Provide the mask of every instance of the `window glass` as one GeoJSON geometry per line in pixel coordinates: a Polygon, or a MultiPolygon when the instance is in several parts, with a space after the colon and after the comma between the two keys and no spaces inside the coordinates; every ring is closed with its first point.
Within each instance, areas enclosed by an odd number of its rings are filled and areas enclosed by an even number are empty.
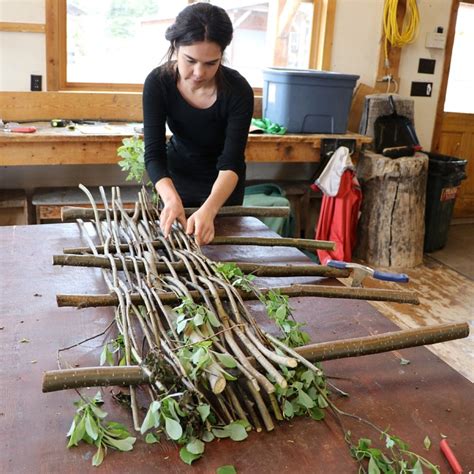
{"type": "Polygon", "coordinates": [[[188,4],[187,0],[160,1],[154,0],[67,0],[67,82],[112,83],[131,83],[141,84],[152,69],[161,63],[169,45],[164,36],[166,28],[172,24],[177,14],[188,4]]]}
{"type": "MultiPolygon", "coordinates": [[[[188,4],[187,0],[104,0],[94,2],[90,0],[67,0],[67,82],[82,83],[120,83],[141,84],[149,71],[162,62],[169,45],[164,36],[166,28],[173,22],[177,14],[188,4]]],[[[276,66],[298,68],[308,68],[313,12],[313,1],[273,0],[268,1],[248,0],[222,0],[210,2],[226,9],[234,25],[234,38],[225,55],[226,64],[238,70],[247,78],[253,87],[261,87],[263,83],[262,68],[266,66],[276,66]]]]}
{"type": "Polygon", "coordinates": [[[460,3],[457,17],[454,42],[444,108],[444,112],[467,113],[474,114],[474,89],[473,85],[474,69],[474,61],[472,61],[472,52],[474,49],[474,4],[460,3]]]}
{"type": "Polygon", "coordinates": [[[262,68],[268,66],[274,66],[298,68],[308,68],[311,39],[313,8],[313,2],[303,2],[271,0],[267,1],[232,0],[216,0],[209,2],[225,8],[231,19],[234,27],[234,38],[226,53],[227,63],[245,76],[254,87],[262,87],[263,83],[262,68]]]}

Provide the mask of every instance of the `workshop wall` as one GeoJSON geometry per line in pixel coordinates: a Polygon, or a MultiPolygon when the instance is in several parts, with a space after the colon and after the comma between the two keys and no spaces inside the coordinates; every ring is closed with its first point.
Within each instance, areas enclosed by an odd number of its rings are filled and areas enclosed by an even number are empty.
{"type": "MultiPolygon", "coordinates": [[[[331,70],[346,73],[360,74],[362,83],[373,85],[376,80],[382,24],[383,0],[337,0],[337,5],[332,53],[331,70]]],[[[444,50],[429,50],[424,47],[426,33],[433,31],[440,25],[447,31],[451,2],[446,0],[418,1],[420,13],[420,29],[418,38],[415,43],[404,48],[402,52],[399,72],[401,80],[399,93],[409,96],[411,81],[428,81],[434,83],[432,97],[415,98],[415,117],[416,127],[421,143],[426,149],[430,149],[444,58],[444,50]],[[429,58],[436,59],[435,75],[417,74],[418,58],[429,58]]],[[[0,32],[0,91],[28,91],[30,86],[30,74],[43,74],[43,90],[46,82],[45,35],[37,33],[14,33],[0,32]]],[[[0,22],[10,21],[44,23],[45,19],[45,11],[44,0],[0,0],[0,22]]],[[[249,165],[249,179],[288,179],[289,175],[296,179],[308,179],[312,174],[312,165],[281,165],[258,163],[249,165]]]]}
{"type": "MultiPolygon", "coordinates": [[[[46,72],[46,45],[45,34],[38,33],[5,32],[0,30],[0,91],[30,91],[30,74],[43,75],[43,84],[45,84],[46,72]]],[[[44,0],[0,0],[0,22],[36,23],[45,24],[45,11],[44,0]]]]}
{"type": "MultiPolygon", "coordinates": [[[[361,76],[361,82],[372,85],[376,79],[380,38],[382,34],[382,24],[383,2],[371,0],[338,0],[337,5],[331,67],[333,71],[357,74],[361,76]]],[[[404,48],[401,58],[400,67],[401,84],[399,92],[403,95],[409,95],[411,82],[419,80],[433,82],[433,92],[431,98],[415,98],[415,117],[417,131],[422,145],[429,149],[433,130],[444,56],[444,50],[426,49],[424,45],[426,33],[434,31],[440,25],[447,31],[451,2],[445,0],[418,1],[420,13],[420,28],[419,35],[415,43],[404,48]],[[436,59],[435,75],[417,74],[418,61],[420,57],[436,59]]],[[[46,70],[45,47],[45,35],[38,33],[16,33],[0,32],[0,91],[29,91],[31,74],[41,74],[45,84],[46,70]]],[[[22,22],[45,23],[45,11],[44,0],[0,0],[0,22],[22,22]]]]}

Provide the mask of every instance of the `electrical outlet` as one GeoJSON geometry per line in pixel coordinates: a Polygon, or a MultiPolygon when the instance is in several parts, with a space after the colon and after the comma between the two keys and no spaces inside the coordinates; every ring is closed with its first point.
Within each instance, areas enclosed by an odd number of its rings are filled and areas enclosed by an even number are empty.
{"type": "Polygon", "coordinates": [[[432,94],[433,84],[432,82],[412,82],[411,85],[411,91],[410,95],[412,96],[427,97],[431,97],[432,94]]]}
{"type": "Polygon", "coordinates": [[[30,85],[30,90],[33,91],[42,91],[42,76],[40,75],[33,75],[33,74],[29,77],[31,78],[30,85]]]}

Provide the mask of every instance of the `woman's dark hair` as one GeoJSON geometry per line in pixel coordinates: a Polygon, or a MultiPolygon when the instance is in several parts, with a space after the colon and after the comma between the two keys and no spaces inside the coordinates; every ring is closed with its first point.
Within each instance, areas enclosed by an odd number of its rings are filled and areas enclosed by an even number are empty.
{"type": "Polygon", "coordinates": [[[223,8],[207,3],[196,3],[190,5],[181,11],[176,18],[175,22],[166,30],[165,37],[171,43],[167,55],[168,62],[170,62],[177,48],[181,46],[185,46],[204,41],[214,42],[220,46],[222,54],[231,41],[233,34],[233,28],[232,23],[227,13],[223,8]]]}

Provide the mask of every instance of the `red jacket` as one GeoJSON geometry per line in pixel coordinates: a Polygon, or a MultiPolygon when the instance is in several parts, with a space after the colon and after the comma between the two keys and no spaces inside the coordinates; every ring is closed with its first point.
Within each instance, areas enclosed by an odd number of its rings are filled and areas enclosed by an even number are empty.
{"type": "Polygon", "coordinates": [[[352,252],[356,244],[357,226],[362,195],[359,183],[353,171],[348,168],[342,175],[338,193],[334,198],[323,194],[322,204],[315,237],[316,240],[328,240],[336,243],[335,251],[318,250],[317,253],[320,260],[323,265],[330,259],[352,262],[352,252]]]}

